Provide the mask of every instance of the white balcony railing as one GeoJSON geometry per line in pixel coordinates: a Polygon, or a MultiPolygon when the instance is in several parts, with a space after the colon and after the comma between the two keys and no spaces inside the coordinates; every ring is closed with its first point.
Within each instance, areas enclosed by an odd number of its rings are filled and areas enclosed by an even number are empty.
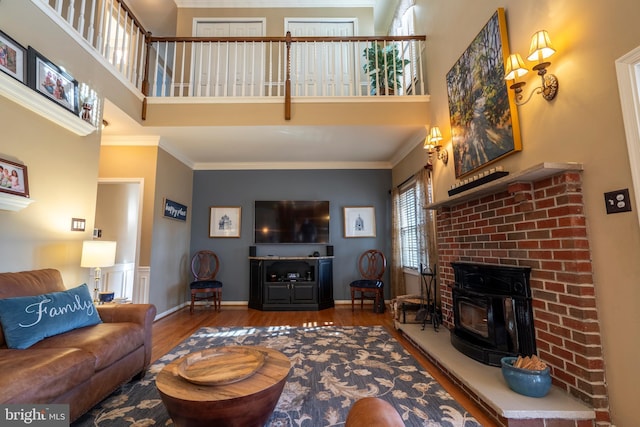
{"type": "Polygon", "coordinates": [[[128,7],[119,0],[31,0],[46,4],[58,15],[123,77],[148,97],[284,97],[287,103],[292,96],[336,97],[405,96],[426,95],[423,72],[424,36],[386,37],[290,37],[238,38],[180,38],[154,37],[146,31],[128,7]]]}
{"type": "Polygon", "coordinates": [[[422,46],[424,37],[389,37],[385,38],[367,37],[285,37],[265,38],[150,38],[149,57],[149,88],[147,96],[158,97],[285,97],[288,80],[292,96],[308,96],[325,97],[340,96],[359,97],[389,95],[424,95],[422,68],[422,46]]]}

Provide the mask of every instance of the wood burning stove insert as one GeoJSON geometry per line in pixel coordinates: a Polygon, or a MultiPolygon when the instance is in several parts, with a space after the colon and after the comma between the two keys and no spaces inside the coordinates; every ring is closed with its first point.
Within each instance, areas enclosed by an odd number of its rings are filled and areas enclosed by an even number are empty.
{"type": "Polygon", "coordinates": [[[471,358],[491,366],[500,366],[500,359],[505,356],[531,355],[536,353],[535,334],[533,323],[532,304],[530,285],[530,267],[522,267],[462,262],[453,262],[452,266],[455,274],[455,283],[452,291],[454,319],[454,327],[451,331],[451,342],[454,347],[471,358]]]}

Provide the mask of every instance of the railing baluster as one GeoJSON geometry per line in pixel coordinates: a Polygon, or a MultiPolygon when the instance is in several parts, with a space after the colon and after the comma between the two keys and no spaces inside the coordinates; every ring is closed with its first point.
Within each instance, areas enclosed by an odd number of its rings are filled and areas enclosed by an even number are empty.
{"type": "Polygon", "coordinates": [[[420,95],[426,95],[426,93],[424,83],[425,82],[424,75],[423,71],[424,65],[422,61],[422,53],[423,49],[422,48],[422,43],[419,47],[418,45],[417,59],[418,65],[417,65],[420,75],[420,95]]]}
{"type": "Polygon", "coordinates": [[[80,12],[78,17],[77,26],[77,30],[83,38],[85,33],[84,30],[85,20],[86,0],[82,0],[81,3],[80,12]]]}
{"type": "Polygon", "coordinates": [[[115,33],[113,45],[113,50],[111,62],[113,65],[117,67],[117,56],[120,27],[119,22],[120,24],[120,19],[121,7],[119,1],[118,4],[118,10],[117,17],[115,23],[115,33]]]}
{"type": "Polygon", "coordinates": [[[273,41],[269,41],[268,46],[268,56],[265,57],[268,58],[268,81],[266,85],[267,96],[272,96],[273,74],[273,41]]]}
{"type": "Polygon", "coordinates": [[[203,49],[203,44],[201,41],[199,44],[199,61],[197,84],[198,95],[196,96],[202,96],[202,77],[203,49]]]}
{"type": "Polygon", "coordinates": [[[94,43],[94,34],[95,28],[94,24],[96,17],[95,18],[96,2],[99,0],[91,0],[91,10],[90,14],[88,30],[87,35],[87,39],[92,46],[95,47],[97,46],[94,43]]]}
{"type": "MultiPolygon", "coordinates": [[[[140,64],[138,62],[138,51],[140,44],[144,42],[140,40],[140,36],[141,32],[139,28],[136,25],[135,38],[135,44],[133,44],[134,48],[133,58],[132,65],[132,73],[130,81],[137,85],[138,79],[141,74],[139,71],[140,64]]],[[[132,36],[132,44],[134,38],[132,36]]]]}
{"type": "Polygon", "coordinates": [[[122,73],[128,63],[128,59],[125,54],[126,50],[127,28],[128,18],[128,14],[125,10],[124,22],[124,26],[122,32],[122,40],[120,48],[120,66],[119,68],[122,73]]]}
{"type": "Polygon", "coordinates": [[[250,77],[251,75],[251,91],[250,96],[254,96],[255,90],[257,85],[258,87],[259,84],[259,79],[257,84],[256,80],[260,77],[255,75],[256,65],[255,45],[255,41],[253,41],[252,44],[252,63],[250,68],[251,72],[250,77]]]}
{"type": "Polygon", "coordinates": [[[169,87],[171,88],[169,95],[170,97],[174,97],[175,95],[173,88],[175,84],[176,76],[175,67],[176,63],[177,49],[177,44],[174,42],[172,45],[173,58],[171,68],[171,80],[170,78],[171,83],[169,87]]]}
{"type": "Polygon", "coordinates": [[[207,59],[208,57],[207,66],[207,78],[205,96],[211,96],[211,80],[212,76],[211,73],[212,57],[211,46],[212,46],[211,42],[208,42],[208,54],[207,59]]]}
{"type": "Polygon", "coordinates": [[[180,97],[184,96],[183,95],[184,89],[183,90],[184,84],[184,70],[185,66],[186,48],[186,42],[182,42],[182,58],[181,63],[180,84],[180,90],[180,97]]]}
{"type": "Polygon", "coordinates": [[[131,23],[129,28],[129,32],[127,36],[128,44],[127,52],[128,52],[127,58],[126,75],[127,80],[131,81],[131,77],[133,72],[134,45],[134,31],[136,28],[135,23],[132,18],[131,23]]]}
{"type": "Polygon", "coordinates": [[[103,54],[106,59],[109,59],[110,55],[110,39],[111,27],[113,16],[113,6],[112,1],[114,0],[109,0],[110,6],[107,12],[106,25],[106,29],[105,48],[103,54]]]}
{"type": "Polygon", "coordinates": [[[162,69],[163,69],[162,91],[163,94],[166,94],[163,96],[167,96],[166,93],[168,92],[167,83],[167,69],[168,47],[168,41],[165,41],[164,58],[162,69]]]}
{"type": "MultiPolygon", "coordinates": [[[[282,64],[283,66],[282,54],[283,42],[278,42],[278,60],[277,64],[278,68],[278,83],[282,82],[282,69],[283,71],[282,64]]],[[[282,89],[283,89],[280,84],[278,84],[277,91],[277,97],[282,96],[281,88],[282,89]]]]}
{"type": "MultiPolygon", "coordinates": [[[[225,97],[229,95],[230,88],[229,87],[230,76],[229,75],[230,71],[228,66],[224,67],[222,85],[222,91],[221,96],[225,97]]],[[[224,52],[224,61],[228,64],[230,56],[231,46],[230,42],[222,42],[225,47],[224,52]]]]}
{"type": "Polygon", "coordinates": [[[97,48],[100,53],[104,55],[103,44],[103,35],[105,12],[108,10],[104,7],[101,7],[100,10],[99,26],[97,39],[95,47],[97,48]]]}
{"type": "Polygon", "coordinates": [[[73,27],[74,16],[75,12],[75,3],[74,1],[70,1],[68,6],[66,19],[69,24],[73,27]]]}
{"type": "MultiPolygon", "coordinates": [[[[224,96],[227,94],[222,92],[220,81],[220,58],[222,45],[220,41],[217,42],[216,56],[216,60],[215,65],[216,63],[215,76],[215,83],[214,96],[224,96]]],[[[224,88],[224,85],[221,86],[224,88]]]]}
{"type": "Polygon", "coordinates": [[[153,77],[154,87],[154,93],[158,94],[159,93],[161,88],[158,88],[158,74],[160,54],[160,43],[158,43],[156,47],[155,58],[155,64],[153,69],[152,69],[150,73],[153,77]]]}

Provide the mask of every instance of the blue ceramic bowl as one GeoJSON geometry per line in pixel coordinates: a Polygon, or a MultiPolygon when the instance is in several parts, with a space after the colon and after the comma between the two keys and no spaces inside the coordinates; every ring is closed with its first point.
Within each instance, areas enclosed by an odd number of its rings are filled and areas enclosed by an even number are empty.
{"type": "Polygon", "coordinates": [[[99,295],[99,301],[102,303],[112,302],[114,298],[114,292],[100,292],[99,295]]]}
{"type": "Polygon", "coordinates": [[[513,363],[517,360],[517,357],[503,357],[501,360],[502,374],[509,387],[514,391],[520,394],[531,397],[543,397],[547,395],[551,387],[551,380],[549,368],[547,367],[543,370],[531,370],[513,367],[513,363]]]}

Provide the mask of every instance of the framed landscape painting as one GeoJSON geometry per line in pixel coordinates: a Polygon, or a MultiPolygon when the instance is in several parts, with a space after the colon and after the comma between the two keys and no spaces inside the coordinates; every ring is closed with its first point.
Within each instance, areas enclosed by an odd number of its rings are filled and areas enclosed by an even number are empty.
{"type": "Polygon", "coordinates": [[[504,9],[499,8],[446,75],[448,98],[455,171],[456,178],[470,174],[475,170],[521,149],[520,130],[514,96],[508,89],[504,69],[505,60],[509,53],[504,9]]]}

